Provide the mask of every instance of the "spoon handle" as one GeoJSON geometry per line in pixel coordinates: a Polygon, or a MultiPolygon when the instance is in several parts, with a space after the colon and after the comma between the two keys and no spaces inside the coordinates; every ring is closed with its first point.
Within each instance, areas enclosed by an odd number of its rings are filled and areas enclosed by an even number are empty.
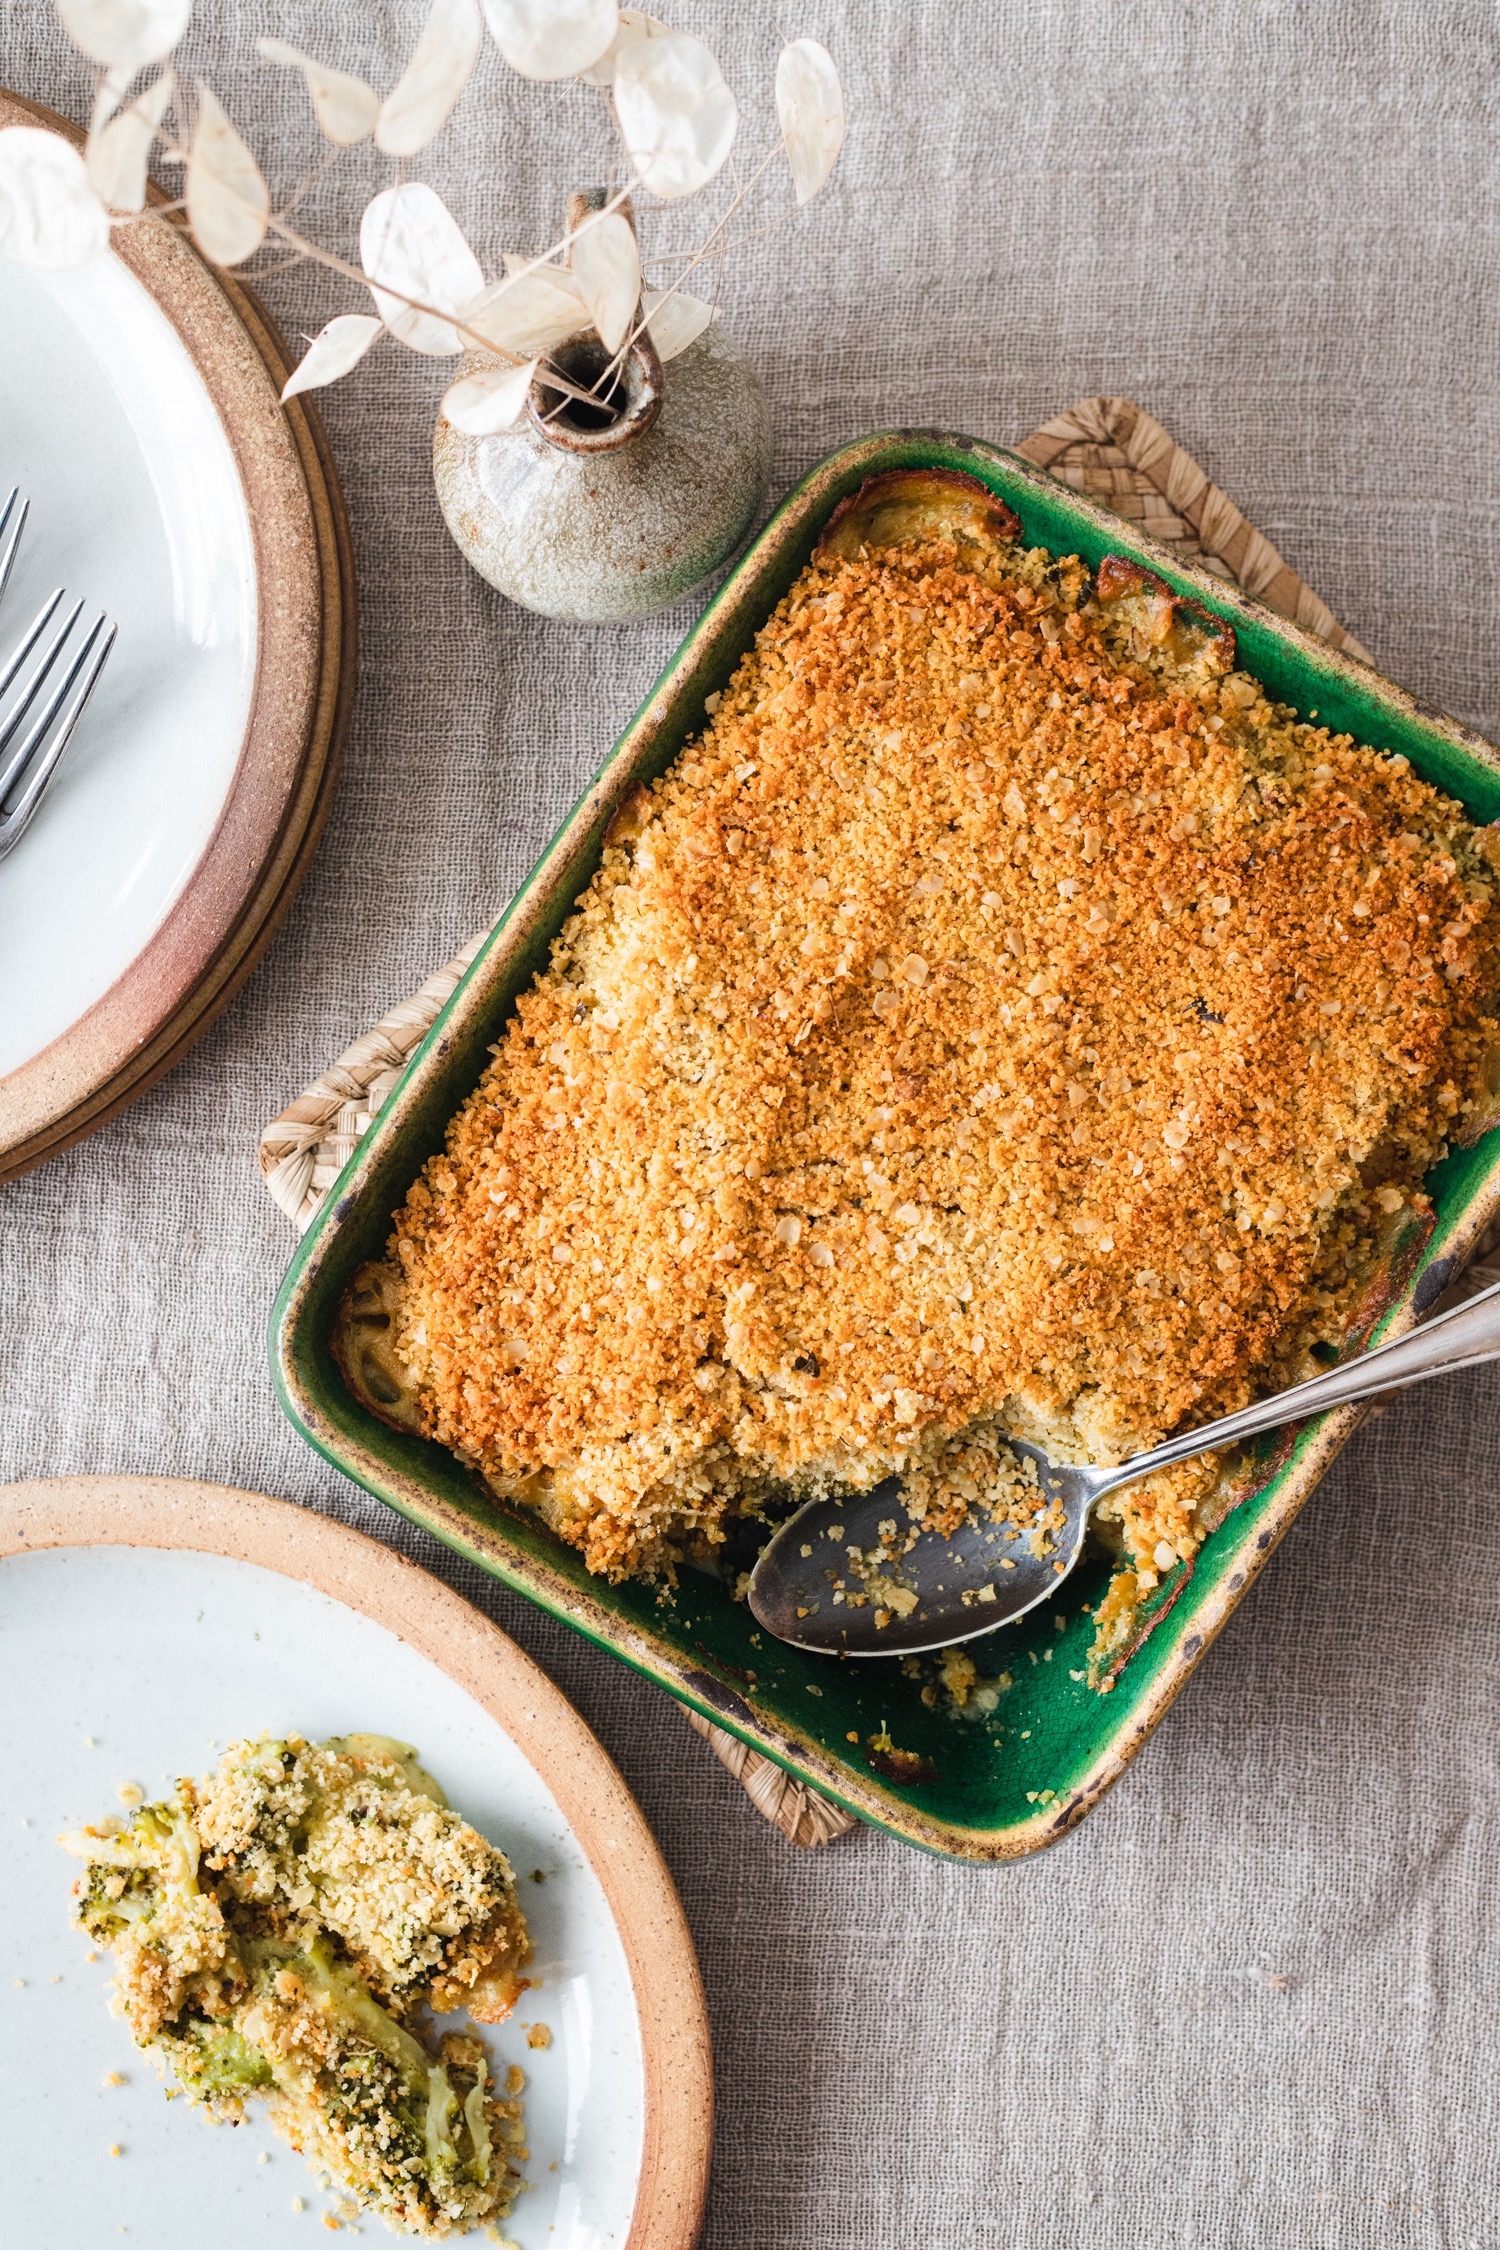
{"type": "Polygon", "coordinates": [[[1500,1357],[1500,1283],[1406,1335],[1379,1346],[1294,1387],[1205,1426],[1180,1434],[1104,1473],[1096,1490],[1098,1497],[1166,1467],[1334,1408],[1500,1357]]]}

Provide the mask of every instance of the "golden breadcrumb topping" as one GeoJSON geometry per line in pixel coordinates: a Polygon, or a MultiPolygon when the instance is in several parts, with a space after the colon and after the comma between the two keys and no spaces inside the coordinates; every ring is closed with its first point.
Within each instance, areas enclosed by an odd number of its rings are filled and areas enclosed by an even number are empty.
{"type": "Polygon", "coordinates": [[[412,1787],[410,1763],[397,1765],[384,1738],[355,1737],[320,1746],[297,1740],[238,1746],[196,1798],[195,1821],[206,1864],[236,1901],[272,1914],[284,1935],[306,1919],[335,1934],[356,1971],[384,2002],[417,1995],[439,2012],[465,2007],[480,2021],[503,2021],[518,1995],[529,1944],[506,1857],[444,1803],[425,1774],[412,1787]]]}
{"type": "MultiPolygon", "coordinates": [[[[1406,765],[1278,709],[1234,662],[1228,632],[1191,634],[1142,573],[1106,563],[1098,590],[1078,563],[939,539],[814,561],[766,624],[696,744],[617,823],[600,870],[396,1221],[395,1353],[414,1383],[422,1426],[499,1486],[536,1502],[602,1573],[649,1572],[722,1539],[727,1520],[777,1494],[860,1488],[904,1469],[932,1507],[984,1492],[996,1428],[1038,1437],[1058,1457],[1112,1461],[1297,1374],[1308,1343],[1337,1340],[1384,1228],[1423,1209],[1417,1183],[1458,1131],[1488,1115],[1497,1031],[1496,841],[1406,765]]],[[[1190,1464],[1114,1501],[1140,1591],[1198,1544],[1213,1465],[1190,1464]]]]}

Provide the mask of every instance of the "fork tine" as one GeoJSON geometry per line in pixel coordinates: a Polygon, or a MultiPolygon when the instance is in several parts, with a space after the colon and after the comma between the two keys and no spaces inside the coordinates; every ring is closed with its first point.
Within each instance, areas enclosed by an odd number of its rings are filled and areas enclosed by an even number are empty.
{"type": "Polygon", "coordinates": [[[22,499],[17,486],[13,486],[0,509],[0,597],[3,597],[29,513],[29,499],[22,499]]]}
{"type": "MultiPolygon", "coordinates": [[[[8,742],[69,637],[85,606],[81,596],[51,634],[25,679],[0,718],[0,750],[8,742]]],[[[18,670],[55,614],[65,595],[60,588],[44,605],[0,676],[0,695],[9,688],[18,670]]]]}
{"type": "MultiPolygon", "coordinates": [[[[65,590],[59,586],[49,597],[35,617],[16,649],[0,670],[0,697],[5,694],[28,656],[65,597],[65,590]]],[[[74,612],[74,620],[82,606],[81,601],[74,612]]],[[[43,670],[51,659],[49,655],[43,662],[43,670]]],[[[0,740],[4,740],[4,733],[0,731],[0,740]]]]}
{"type": "Polygon", "coordinates": [[[72,662],[51,679],[47,694],[38,705],[37,699],[67,641],[83,605],[80,600],[59,629],[54,632],[13,703],[0,722],[0,819],[4,815],[5,800],[12,793],[51,722],[88,652],[88,642],[74,649],[72,662]],[[31,724],[16,743],[15,737],[35,705],[31,724]]]}
{"type": "Polygon", "coordinates": [[[0,735],[0,750],[10,751],[0,766],[0,817],[4,817],[4,806],[48,731],[55,724],[81,671],[87,663],[107,619],[102,612],[53,677],[47,677],[47,669],[61,650],[67,633],[54,637],[49,647],[47,663],[38,668],[27,685],[27,701],[22,703],[0,735]],[[29,713],[30,721],[18,744],[11,748],[10,741],[20,723],[29,713]],[[42,677],[47,679],[47,691],[38,703],[36,698],[42,677]]]}
{"type": "Polygon", "coordinates": [[[0,780],[0,859],[14,846],[34,816],[108,659],[118,630],[102,612],[90,629],[68,667],[28,729],[21,752],[0,780]],[[25,779],[20,797],[8,812],[4,802],[17,776],[53,726],[57,732],[25,779]]]}

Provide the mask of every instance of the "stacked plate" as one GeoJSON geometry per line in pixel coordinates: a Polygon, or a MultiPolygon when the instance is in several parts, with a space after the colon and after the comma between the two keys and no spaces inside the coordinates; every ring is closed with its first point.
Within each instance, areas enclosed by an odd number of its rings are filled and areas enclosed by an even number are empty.
{"type": "MultiPolygon", "coordinates": [[[[17,484],[32,508],[0,618],[0,654],[10,648],[56,585],[119,622],[115,650],[40,813],[0,869],[0,1180],[24,1171],[92,1130],[147,1087],[201,1034],[256,962],[303,877],[327,810],[354,679],[354,575],[341,499],[316,416],[300,401],[278,403],[291,359],[249,291],[207,267],[174,224],[156,217],[116,231],[111,252],[74,273],[42,274],[0,261],[0,489],[17,484]]],[[[62,122],[0,92],[0,125],[62,122]]]]}

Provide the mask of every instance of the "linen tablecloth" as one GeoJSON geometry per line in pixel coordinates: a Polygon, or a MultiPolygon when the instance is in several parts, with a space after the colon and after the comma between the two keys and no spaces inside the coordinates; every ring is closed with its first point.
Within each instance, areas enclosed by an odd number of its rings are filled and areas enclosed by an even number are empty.
{"type": "MultiPolygon", "coordinates": [[[[267,964],[195,1054],[126,1117],[0,1198],[0,1475],[119,1469],[199,1475],[282,1493],[375,1531],[461,1586],[554,1671],[619,1761],[661,1836],[693,1921],[714,2015],[721,2109],[710,2250],[1354,2250],[1494,2250],[1497,2204],[1495,1693],[1500,1521],[1492,1370],[1408,1399],[1363,1431],[1139,1763],[1079,1833],[1042,1859],[994,1871],[931,1862],[867,1831],[805,1856],[774,1837],[654,1691],[397,1523],[307,1453],[273,1404],[262,1338],[289,1241],[250,1161],[259,1127],[341,1042],[452,951],[523,872],[688,622],[692,605],[632,629],[563,628],[506,605],[466,569],[440,524],[427,459],[441,369],[388,350],[324,398],[362,573],[362,686],[344,784],[313,876],[267,964]]],[[[943,424],[1006,441],[1079,395],[1126,394],[1155,410],[1396,678],[1497,734],[1495,305],[1500,299],[1500,33],[1489,5],[1285,0],[867,0],[785,16],[713,2],[668,11],[714,41],[762,146],[779,30],[823,36],[846,73],[852,140],[828,200],[745,247],[725,277],[725,318],[755,356],[774,404],[780,487],[836,442],[894,423],[943,424]]],[[[578,89],[527,87],[492,59],[421,166],[489,256],[549,240],[568,188],[600,176],[605,137],[578,89]]],[[[391,84],[417,35],[423,0],[204,0],[185,51],[289,181],[314,152],[299,81],[253,60],[266,30],[391,84]]],[[[10,0],[0,76],[78,116],[88,89],[41,0],[10,0]]],[[[354,288],[300,267],[262,285],[289,332],[358,306],[354,288]]],[[[377,172],[358,152],[310,197],[307,225],[346,245],[377,172]]]]}

